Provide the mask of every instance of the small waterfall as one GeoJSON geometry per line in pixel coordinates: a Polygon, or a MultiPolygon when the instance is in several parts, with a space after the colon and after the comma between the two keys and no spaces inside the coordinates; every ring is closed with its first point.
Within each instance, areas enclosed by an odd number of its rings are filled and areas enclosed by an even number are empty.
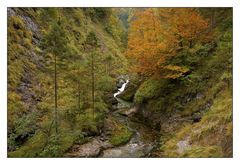
{"type": "Polygon", "coordinates": [[[122,87],[118,89],[118,92],[114,93],[113,97],[114,96],[116,99],[116,96],[123,92],[124,91],[126,86],[129,82],[129,80],[125,80],[127,81],[121,86],[122,87]]]}

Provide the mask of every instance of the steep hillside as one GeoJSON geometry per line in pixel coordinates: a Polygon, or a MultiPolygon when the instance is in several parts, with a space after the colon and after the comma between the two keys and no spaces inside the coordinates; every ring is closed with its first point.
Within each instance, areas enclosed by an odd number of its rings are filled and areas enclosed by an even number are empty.
{"type": "MultiPolygon", "coordinates": [[[[161,78],[157,76],[145,76],[139,86],[134,96],[134,102],[139,108],[139,112],[136,116],[153,128],[158,129],[161,135],[158,148],[154,154],[161,157],[232,157],[232,19],[232,14],[230,9],[212,9],[214,12],[202,9],[206,15],[207,11],[215,14],[214,19],[215,22],[211,29],[214,33],[214,37],[211,42],[205,43],[197,43],[193,46],[183,48],[177,52],[175,59],[181,59],[181,64],[189,69],[188,73],[175,79],[161,78]]],[[[209,18],[208,14],[206,17],[209,18]]]]}
{"type": "Polygon", "coordinates": [[[124,35],[124,31],[121,27],[121,23],[113,10],[107,10],[102,8],[10,8],[8,10],[8,144],[9,156],[25,157],[46,156],[59,156],[72,145],[76,141],[80,142],[85,140],[83,133],[91,135],[98,134],[100,130],[102,118],[109,108],[109,99],[115,86],[115,78],[122,73],[124,73],[127,63],[126,59],[122,54],[123,49],[121,35],[124,35]],[[60,35],[65,36],[67,48],[66,52],[59,52],[57,59],[58,103],[60,132],[57,137],[53,135],[54,121],[54,61],[53,54],[48,49],[52,45],[46,41],[56,21],[61,21],[60,33],[57,40],[61,40],[60,35]],[[95,117],[92,119],[91,100],[91,86],[90,64],[90,51],[87,52],[85,46],[87,37],[90,32],[94,32],[96,36],[98,43],[97,53],[99,57],[96,61],[95,85],[95,117]],[[56,138],[60,138],[61,142],[55,146],[56,138]],[[103,77],[101,73],[106,73],[103,77]]]}

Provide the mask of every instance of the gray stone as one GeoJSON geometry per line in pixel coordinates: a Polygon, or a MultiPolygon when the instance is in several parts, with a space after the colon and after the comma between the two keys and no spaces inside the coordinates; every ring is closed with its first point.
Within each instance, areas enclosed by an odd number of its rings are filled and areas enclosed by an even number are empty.
{"type": "Polygon", "coordinates": [[[100,140],[100,137],[97,137],[86,143],[81,145],[75,145],[71,148],[70,152],[67,153],[63,156],[68,157],[98,157],[100,154],[102,149],[104,149],[112,147],[112,145],[108,142],[106,141],[104,142],[100,140]]]}
{"type": "Polygon", "coordinates": [[[189,144],[189,139],[188,138],[184,140],[178,142],[177,145],[178,147],[177,152],[181,154],[185,152],[186,150],[190,149],[191,146],[189,144]]]}

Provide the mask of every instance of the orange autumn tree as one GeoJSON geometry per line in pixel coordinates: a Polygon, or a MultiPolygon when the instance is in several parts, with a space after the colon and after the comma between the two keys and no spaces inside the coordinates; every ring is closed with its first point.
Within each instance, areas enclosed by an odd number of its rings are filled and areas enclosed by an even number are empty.
{"type": "MultiPolygon", "coordinates": [[[[172,78],[174,79],[180,77],[189,71],[186,67],[180,66],[170,64],[169,59],[174,58],[177,54],[178,51],[187,41],[189,45],[193,43],[196,39],[200,40],[203,33],[208,27],[208,23],[194,10],[186,8],[176,9],[169,8],[165,9],[154,9],[142,9],[135,11],[134,15],[130,24],[129,34],[128,39],[128,47],[126,53],[129,58],[133,60],[134,65],[131,69],[139,74],[149,76],[154,75],[160,78],[172,78]]],[[[207,38],[202,37],[203,40],[207,38]]]]}
{"type": "Polygon", "coordinates": [[[210,29],[209,25],[208,20],[204,19],[195,8],[170,8],[166,9],[159,9],[158,16],[160,19],[165,20],[164,24],[169,27],[168,32],[172,33],[177,39],[180,47],[185,46],[187,46],[191,48],[196,42],[207,42],[211,40],[212,40],[213,35],[210,29]]]}

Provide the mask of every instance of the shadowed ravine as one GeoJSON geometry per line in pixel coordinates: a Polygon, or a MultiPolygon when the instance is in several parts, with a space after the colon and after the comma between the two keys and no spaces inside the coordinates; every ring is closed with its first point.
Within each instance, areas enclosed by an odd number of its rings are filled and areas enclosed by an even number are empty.
{"type": "Polygon", "coordinates": [[[100,136],[93,137],[88,142],[81,145],[74,145],[70,151],[71,152],[66,153],[64,157],[146,157],[150,156],[151,152],[155,146],[157,134],[151,129],[143,124],[136,121],[133,121],[131,116],[136,112],[136,108],[132,106],[132,103],[121,99],[116,96],[125,90],[126,84],[130,81],[125,81],[125,82],[114,95],[118,102],[116,110],[108,114],[107,118],[110,118],[127,127],[132,133],[130,140],[123,144],[118,146],[114,146],[105,138],[107,133],[103,131],[100,136]]]}
{"type": "Polygon", "coordinates": [[[151,152],[154,147],[155,142],[154,144],[155,137],[154,133],[148,128],[145,126],[139,123],[131,121],[126,117],[125,117],[121,115],[115,114],[113,115],[118,121],[123,122],[127,125],[130,130],[134,132],[134,134],[129,142],[121,146],[107,149],[102,151],[102,155],[101,153],[100,157],[145,157],[149,156],[151,152]]]}
{"type": "Polygon", "coordinates": [[[130,80],[126,80],[126,81],[122,86],[117,93],[114,94],[114,96],[118,101],[118,110],[112,113],[112,116],[118,121],[122,123],[128,127],[128,129],[134,133],[132,137],[129,142],[121,146],[116,147],[107,149],[102,151],[100,157],[144,157],[148,156],[154,147],[155,136],[152,130],[149,128],[140,123],[132,121],[131,120],[128,116],[136,112],[135,107],[131,108],[132,103],[130,103],[119,98],[117,98],[117,94],[118,95],[124,91],[126,86],[129,81],[130,80]],[[127,115],[121,115],[121,112],[125,114],[127,115]]]}

